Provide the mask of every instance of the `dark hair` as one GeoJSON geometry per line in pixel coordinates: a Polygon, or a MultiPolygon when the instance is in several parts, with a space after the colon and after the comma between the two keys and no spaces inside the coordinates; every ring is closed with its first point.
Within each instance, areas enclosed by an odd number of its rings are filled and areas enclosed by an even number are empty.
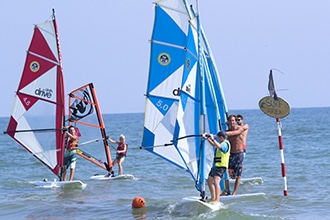
{"type": "Polygon", "coordinates": [[[241,118],[243,121],[243,116],[239,114],[238,113],[236,117],[239,118],[241,118]]]}
{"type": "Polygon", "coordinates": [[[68,127],[68,131],[72,130],[70,129],[73,128],[75,129],[76,128],[72,125],[71,125],[68,127]]]}

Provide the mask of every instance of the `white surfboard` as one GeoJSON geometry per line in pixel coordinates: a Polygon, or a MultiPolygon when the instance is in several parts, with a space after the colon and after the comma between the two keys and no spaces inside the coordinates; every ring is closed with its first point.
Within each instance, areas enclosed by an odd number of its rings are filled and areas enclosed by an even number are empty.
{"type": "Polygon", "coordinates": [[[121,175],[113,176],[106,177],[105,175],[97,175],[99,174],[95,175],[89,178],[92,180],[114,180],[129,179],[136,179],[136,177],[134,175],[130,174],[125,174],[121,175]]]}
{"type": "MultiPolygon", "coordinates": [[[[263,181],[262,177],[252,177],[248,178],[241,178],[241,184],[249,183],[252,184],[256,184],[260,185],[264,182],[263,181]]],[[[235,183],[235,179],[230,179],[230,181],[229,179],[230,183],[235,183]]]]}
{"type": "Polygon", "coordinates": [[[52,181],[44,180],[42,181],[37,181],[33,182],[35,185],[40,187],[47,188],[60,188],[58,187],[67,188],[82,188],[82,189],[86,187],[88,185],[79,180],[67,181],[58,181],[56,180],[52,181]]]}
{"type": "Polygon", "coordinates": [[[200,200],[200,197],[193,196],[191,197],[187,197],[182,199],[181,202],[184,206],[190,206],[195,210],[193,211],[204,212],[210,212],[219,210],[222,206],[220,202],[215,204],[210,203],[206,202],[200,200]]]}
{"type": "Polygon", "coordinates": [[[240,194],[234,195],[222,196],[220,197],[220,201],[227,201],[232,200],[245,198],[250,197],[266,196],[264,195],[266,194],[261,192],[259,193],[254,193],[240,194]]]}

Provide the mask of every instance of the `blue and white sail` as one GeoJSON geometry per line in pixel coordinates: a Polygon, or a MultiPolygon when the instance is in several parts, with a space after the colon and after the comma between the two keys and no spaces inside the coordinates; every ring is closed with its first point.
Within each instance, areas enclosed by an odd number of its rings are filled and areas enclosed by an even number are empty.
{"type": "Polygon", "coordinates": [[[203,198],[205,194],[205,182],[213,161],[213,149],[202,136],[205,132],[215,134],[226,126],[227,109],[219,76],[206,37],[201,28],[198,16],[185,0],[160,0],[155,3],[155,15],[151,43],[149,73],[146,96],[145,113],[142,147],[147,150],[189,172],[195,182],[197,190],[201,192],[203,198]]]}

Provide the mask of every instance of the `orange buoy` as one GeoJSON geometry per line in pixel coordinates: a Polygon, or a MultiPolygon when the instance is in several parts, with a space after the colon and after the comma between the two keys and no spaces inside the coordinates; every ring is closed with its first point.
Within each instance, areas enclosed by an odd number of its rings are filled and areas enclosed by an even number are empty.
{"type": "Polygon", "coordinates": [[[139,196],[138,196],[134,198],[132,202],[132,207],[135,208],[140,208],[144,207],[146,203],[144,199],[145,198],[143,198],[139,196]]]}

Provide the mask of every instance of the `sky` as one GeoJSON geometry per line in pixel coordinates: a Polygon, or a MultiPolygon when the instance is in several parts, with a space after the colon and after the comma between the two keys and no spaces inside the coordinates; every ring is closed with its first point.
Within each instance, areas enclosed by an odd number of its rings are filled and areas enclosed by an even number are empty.
{"type": "MultiPolygon", "coordinates": [[[[0,2],[0,24],[1,28],[0,39],[0,84],[1,102],[0,117],[8,117],[11,112],[14,97],[20,78],[25,60],[26,51],[30,43],[33,31],[33,24],[48,20],[52,14],[52,8],[55,8],[62,55],[66,94],[75,89],[90,82],[94,84],[102,113],[144,113],[145,95],[148,76],[150,46],[149,41],[152,29],[154,12],[152,1],[148,0],[128,1],[120,1],[98,0],[94,1],[80,0],[59,1],[51,0],[12,0],[0,2]]],[[[330,63],[330,12],[330,1],[326,0],[311,1],[307,0],[254,0],[250,1],[242,0],[229,1],[215,0],[199,0],[198,7],[202,26],[210,44],[220,75],[229,111],[244,109],[258,109],[258,101],[269,93],[267,89],[269,72],[273,68],[274,80],[278,95],[289,103],[291,108],[319,107],[330,107],[329,88],[330,77],[328,64],[330,63]]],[[[196,4],[195,0],[189,3],[196,4]]]]}

